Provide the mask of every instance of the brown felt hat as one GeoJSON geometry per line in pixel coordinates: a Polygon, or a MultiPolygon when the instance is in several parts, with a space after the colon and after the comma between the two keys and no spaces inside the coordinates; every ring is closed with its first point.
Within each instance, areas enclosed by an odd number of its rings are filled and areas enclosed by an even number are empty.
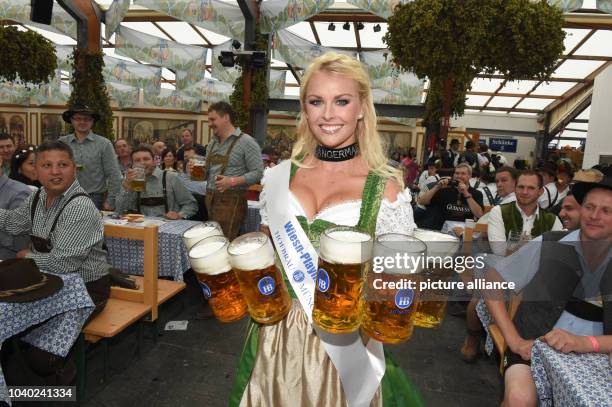
{"type": "Polygon", "coordinates": [[[59,277],[51,274],[41,273],[36,264],[32,259],[11,259],[0,262],[0,302],[15,303],[34,301],[50,296],[60,290],[63,286],[63,280],[59,277]]]}

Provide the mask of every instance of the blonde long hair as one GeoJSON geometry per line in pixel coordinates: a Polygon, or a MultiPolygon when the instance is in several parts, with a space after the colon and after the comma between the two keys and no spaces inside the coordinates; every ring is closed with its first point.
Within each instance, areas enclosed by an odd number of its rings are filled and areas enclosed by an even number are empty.
{"type": "Polygon", "coordinates": [[[309,127],[305,113],[306,91],[313,75],[318,72],[333,73],[354,80],[357,84],[363,110],[363,119],[358,121],[356,129],[358,143],[360,154],[365,161],[370,171],[384,178],[394,178],[403,190],[403,179],[401,171],[389,165],[385,152],[385,144],[377,130],[377,119],[371,92],[368,74],[359,61],[344,54],[328,52],[315,59],[306,70],[302,80],[300,91],[300,100],[301,110],[298,122],[297,132],[298,136],[292,151],[292,162],[299,166],[304,168],[303,160],[309,156],[314,156],[317,142],[309,127]]]}

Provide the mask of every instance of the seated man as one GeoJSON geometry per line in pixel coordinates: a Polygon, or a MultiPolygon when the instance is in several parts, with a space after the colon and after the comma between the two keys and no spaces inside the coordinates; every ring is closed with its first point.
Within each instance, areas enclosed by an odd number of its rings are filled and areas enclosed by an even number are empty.
{"type": "Polygon", "coordinates": [[[434,229],[440,230],[446,220],[456,221],[464,221],[467,219],[480,218],[483,214],[482,193],[469,186],[469,181],[472,171],[471,167],[465,163],[461,163],[455,168],[454,177],[452,181],[447,178],[443,178],[430,190],[419,196],[418,202],[419,204],[434,208],[433,220],[431,224],[434,229]]]}
{"type": "MultiPolygon", "coordinates": [[[[505,255],[508,237],[511,231],[536,238],[545,232],[562,230],[563,226],[556,216],[538,208],[538,200],[542,187],[542,179],[539,173],[531,171],[524,171],[518,175],[516,190],[516,201],[510,203],[494,206],[487,215],[488,221],[488,238],[491,249],[496,255],[505,255]]],[[[467,362],[473,362],[479,355],[479,345],[483,331],[476,312],[477,297],[470,301],[466,312],[467,334],[461,349],[462,358],[467,362]]]]}
{"type": "Polygon", "coordinates": [[[538,199],[542,191],[542,176],[534,171],[524,171],[518,175],[516,187],[516,202],[494,206],[488,215],[488,238],[492,251],[498,255],[504,255],[506,251],[506,243],[511,231],[521,234],[536,237],[547,231],[556,231],[564,229],[561,222],[555,215],[541,210],[538,206],[538,199]]]}
{"type": "Polygon", "coordinates": [[[542,192],[539,199],[539,204],[541,208],[547,210],[552,209],[556,205],[559,200],[559,193],[556,182],[557,178],[556,168],[554,168],[553,164],[548,164],[536,170],[543,176],[544,186],[542,192]]]}
{"type": "Polygon", "coordinates": [[[140,165],[144,167],[146,176],[145,191],[141,192],[133,191],[132,182],[137,175],[135,170],[131,169],[126,172],[126,177],[117,198],[116,204],[118,213],[131,212],[141,213],[146,216],[163,216],[169,219],[186,219],[192,217],[197,211],[197,204],[195,199],[185,186],[177,173],[162,170],[155,164],[153,151],[148,146],[140,146],[132,151],[132,159],[133,165],[140,165]]]}
{"type": "MultiPolygon", "coordinates": [[[[3,191],[0,195],[0,209],[14,209],[22,205],[31,194],[31,189],[26,185],[20,182],[11,179],[3,173],[2,169],[3,159],[0,155],[0,191],[3,191]]],[[[28,247],[30,242],[27,233],[19,236],[14,236],[2,231],[0,233],[0,260],[15,258],[17,252],[28,247]]]]}
{"type": "Polygon", "coordinates": [[[534,339],[541,338],[557,351],[583,353],[594,352],[609,353],[612,349],[612,177],[605,177],[600,183],[578,183],[571,189],[580,206],[580,229],[569,232],[548,232],[526,245],[517,252],[498,263],[495,269],[489,269],[486,277],[491,282],[507,281],[515,283],[515,292],[522,292],[522,301],[513,319],[509,317],[505,304],[499,293],[487,293],[486,304],[508,346],[505,357],[505,381],[504,406],[535,406],[537,402],[536,390],[529,365],[534,339]]]}
{"type": "MultiPolygon", "coordinates": [[[[29,233],[32,241],[32,250],[25,249],[18,252],[16,258],[31,258],[42,271],[58,274],[77,273],[83,278],[87,290],[95,306],[92,316],[103,310],[110,293],[110,281],[106,259],[106,252],[103,248],[103,225],[101,216],[93,201],[80,186],[76,178],[76,169],[72,149],[66,144],[60,141],[50,141],[42,144],[37,149],[35,162],[38,179],[42,186],[40,190],[34,194],[20,207],[12,210],[0,209],[0,231],[16,235],[29,233]]],[[[26,354],[29,363],[36,373],[42,376],[51,375],[63,366],[63,361],[60,357],[31,346],[26,354]]]]}
{"type": "Polygon", "coordinates": [[[563,200],[560,208],[559,217],[562,223],[565,230],[575,230],[579,228],[580,222],[580,206],[573,195],[570,191],[563,200]]]}
{"type": "Polygon", "coordinates": [[[496,174],[495,176],[497,193],[494,199],[493,205],[496,205],[514,202],[516,199],[515,191],[518,174],[517,170],[508,166],[502,166],[496,170],[496,174]]]}

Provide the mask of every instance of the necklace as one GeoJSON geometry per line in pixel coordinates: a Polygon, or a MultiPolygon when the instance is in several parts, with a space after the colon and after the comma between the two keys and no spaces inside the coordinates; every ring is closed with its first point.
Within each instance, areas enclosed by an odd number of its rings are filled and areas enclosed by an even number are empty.
{"type": "Polygon", "coordinates": [[[315,156],[322,161],[337,162],[349,160],[355,157],[359,151],[359,148],[357,142],[349,146],[337,149],[329,148],[319,145],[316,146],[315,156]]]}

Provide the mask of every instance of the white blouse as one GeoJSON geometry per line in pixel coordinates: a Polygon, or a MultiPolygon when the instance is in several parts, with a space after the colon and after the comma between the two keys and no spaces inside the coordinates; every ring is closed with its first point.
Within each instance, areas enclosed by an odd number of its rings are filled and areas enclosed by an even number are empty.
{"type": "MultiPolygon", "coordinates": [[[[393,203],[383,197],[378,215],[376,226],[376,235],[387,233],[408,233],[416,228],[411,205],[411,191],[407,188],[397,194],[397,198],[393,203]]],[[[313,219],[308,219],[309,224],[319,219],[341,225],[354,226],[358,223],[360,214],[361,203],[361,199],[339,203],[325,208],[318,212],[313,219]]],[[[259,198],[261,206],[260,208],[261,222],[264,226],[269,224],[269,218],[266,207],[266,200],[269,199],[266,190],[266,177],[265,174],[262,180],[263,188],[259,198]]],[[[307,218],[306,214],[300,202],[290,190],[289,192],[289,213],[295,216],[303,216],[307,218]]]]}

